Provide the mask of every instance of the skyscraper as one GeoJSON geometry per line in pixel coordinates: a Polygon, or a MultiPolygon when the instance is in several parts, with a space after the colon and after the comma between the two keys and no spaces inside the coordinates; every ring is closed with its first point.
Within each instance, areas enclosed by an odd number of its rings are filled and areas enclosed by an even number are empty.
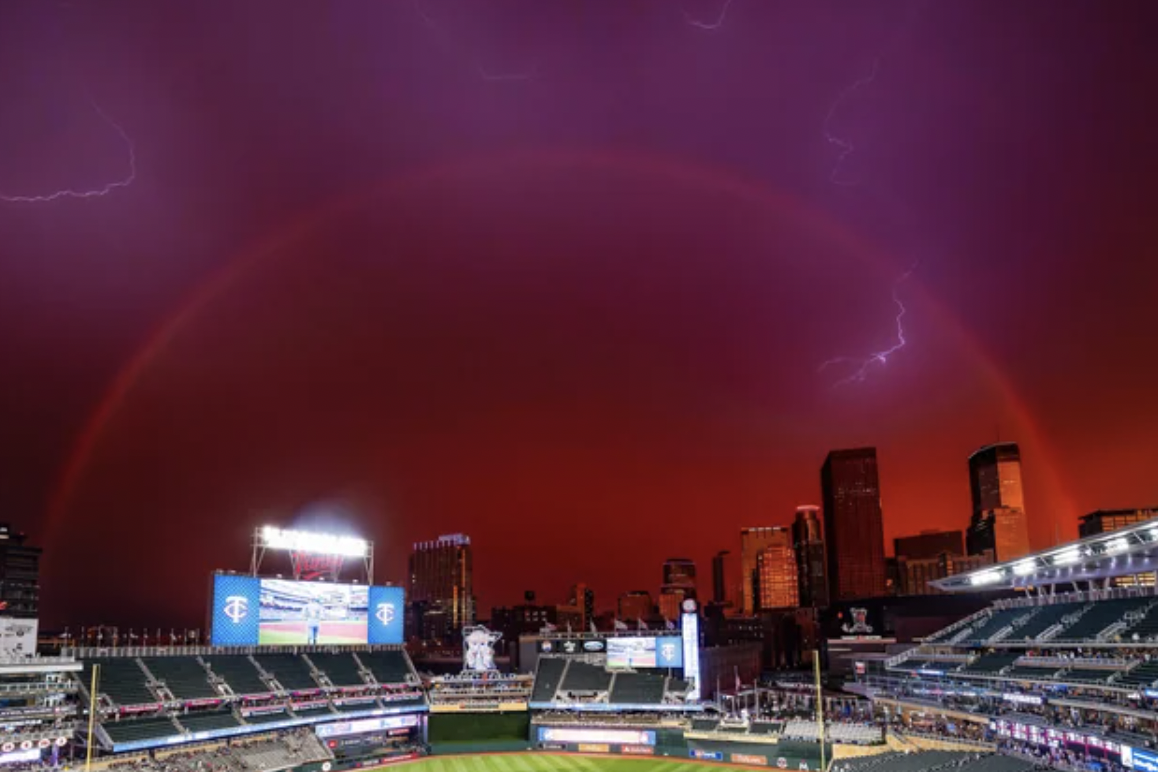
{"type": "MultiPolygon", "coordinates": [[[[0,615],[34,620],[38,617],[39,601],[39,566],[42,550],[25,544],[25,534],[12,531],[8,524],[0,524],[0,615]]],[[[31,633],[30,655],[36,651],[36,628],[31,633]]]]}
{"type": "Polygon", "coordinates": [[[792,538],[797,564],[797,576],[799,603],[803,607],[823,608],[828,606],[829,600],[825,561],[825,549],[820,511],[817,506],[801,506],[797,508],[792,530],[792,538]]]}
{"type": "Polygon", "coordinates": [[[742,615],[750,616],[757,610],[755,585],[758,580],[757,572],[757,556],[764,547],[772,545],[776,541],[778,528],[770,527],[750,527],[741,529],[741,558],[740,562],[741,578],[740,606],[742,615]]]}
{"type": "Polygon", "coordinates": [[[966,539],[968,555],[980,555],[986,550],[993,550],[995,562],[1002,562],[1026,555],[1030,550],[1023,492],[1020,453],[1017,443],[1007,442],[982,447],[969,457],[969,471],[972,500],[972,515],[966,539]]]}
{"type": "Polygon", "coordinates": [[[726,550],[717,553],[712,559],[712,601],[717,604],[724,604],[729,600],[727,589],[728,580],[727,563],[726,557],[731,553],[726,550]]]}
{"type": "Polygon", "coordinates": [[[796,556],[790,530],[783,527],[775,527],[769,544],[761,549],[757,555],[755,590],[755,606],[757,611],[765,611],[775,609],[794,608],[799,605],[796,556]]]}
{"type": "Polygon", "coordinates": [[[695,597],[696,591],[696,570],[694,561],[686,558],[670,558],[664,562],[662,572],[662,587],[667,588],[682,588],[688,597],[695,597]]]}
{"type": "Polygon", "coordinates": [[[882,514],[876,449],[866,448],[830,451],[821,469],[825,542],[830,600],[846,600],[882,596],[886,591],[886,573],[882,514]]]}
{"type": "Polygon", "coordinates": [[[645,590],[635,590],[622,593],[618,600],[618,617],[619,621],[630,624],[640,620],[645,620],[653,614],[653,603],[650,593],[645,590]]]}
{"type": "Polygon", "coordinates": [[[475,615],[473,588],[473,562],[470,538],[464,534],[442,535],[433,541],[415,543],[409,560],[410,588],[410,602],[428,603],[429,613],[444,612],[447,616],[447,626],[452,633],[474,623],[475,615]]]}
{"type": "Polygon", "coordinates": [[[595,615],[595,600],[594,591],[584,583],[580,582],[570,588],[570,605],[578,609],[581,615],[581,629],[586,631],[594,621],[595,615]]]}
{"type": "Polygon", "coordinates": [[[1082,538],[1115,531],[1126,527],[1158,518],[1158,506],[1135,509],[1099,510],[1079,517],[1079,537],[1082,538]]]}

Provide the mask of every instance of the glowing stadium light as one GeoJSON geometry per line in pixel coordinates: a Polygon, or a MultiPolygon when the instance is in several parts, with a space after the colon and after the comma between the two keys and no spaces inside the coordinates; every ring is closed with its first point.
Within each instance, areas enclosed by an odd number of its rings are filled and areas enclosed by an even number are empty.
{"type": "Polygon", "coordinates": [[[991,570],[970,576],[969,580],[971,585],[980,586],[995,583],[1001,581],[1003,575],[1001,570],[991,570]]]}
{"type": "Polygon", "coordinates": [[[1149,533],[1150,539],[1154,541],[1158,541],[1158,526],[1153,528],[1149,529],[1149,533]]]}
{"type": "Polygon", "coordinates": [[[1015,576],[1026,576],[1035,572],[1036,568],[1036,561],[1032,559],[1029,559],[1018,562],[1011,567],[1015,576]]]}
{"type": "Polygon", "coordinates": [[[368,542],[362,538],[281,529],[273,526],[266,526],[260,531],[261,545],[267,549],[285,550],[298,553],[328,555],[347,557],[366,557],[369,549],[368,542]]]}
{"type": "Polygon", "coordinates": [[[1129,543],[1127,539],[1123,537],[1118,537],[1105,542],[1105,550],[1107,554],[1117,554],[1125,551],[1129,549],[1129,543]]]}
{"type": "Polygon", "coordinates": [[[1072,547],[1053,554],[1052,559],[1053,565],[1068,565],[1079,561],[1082,557],[1082,553],[1080,549],[1076,547],[1072,547]]]}

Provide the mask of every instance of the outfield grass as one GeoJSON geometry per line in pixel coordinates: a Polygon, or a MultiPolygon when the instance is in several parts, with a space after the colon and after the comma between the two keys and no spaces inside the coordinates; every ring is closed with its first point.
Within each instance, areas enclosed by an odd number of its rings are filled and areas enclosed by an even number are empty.
{"type": "MultiPolygon", "coordinates": [[[[364,621],[323,622],[319,630],[318,645],[327,645],[366,644],[366,625],[364,621]]],[[[259,632],[259,645],[304,645],[307,640],[307,630],[304,622],[262,622],[259,632]]]]}
{"type": "Polygon", "coordinates": [[[431,756],[405,765],[407,772],[705,772],[711,765],[662,757],[634,757],[617,755],[599,756],[589,756],[562,754],[511,753],[507,754],[431,756]]]}

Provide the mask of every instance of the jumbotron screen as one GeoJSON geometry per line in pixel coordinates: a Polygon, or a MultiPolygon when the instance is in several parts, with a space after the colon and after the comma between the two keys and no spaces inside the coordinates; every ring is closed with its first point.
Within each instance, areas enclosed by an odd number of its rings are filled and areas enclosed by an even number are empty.
{"type": "Polygon", "coordinates": [[[675,636],[663,636],[659,637],[630,637],[608,638],[607,643],[607,665],[608,669],[625,668],[678,668],[683,666],[683,651],[682,638],[675,636]]]}
{"type": "Polygon", "coordinates": [[[401,644],[403,639],[403,588],[299,581],[219,574],[214,576],[211,616],[211,643],[215,646],[389,644],[401,644]]]}

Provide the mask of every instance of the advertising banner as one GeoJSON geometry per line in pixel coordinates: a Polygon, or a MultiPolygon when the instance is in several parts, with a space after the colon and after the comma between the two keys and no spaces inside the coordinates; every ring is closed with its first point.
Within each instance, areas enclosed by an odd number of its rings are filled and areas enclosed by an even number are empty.
{"type": "Polygon", "coordinates": [[[600,729],[586,729],[562,727],[547,727],[539,726],[538,731],[538,742],[543,743],[557,742],[562,743],[599,743],[629,745],[647,745],[654,746],[656,742],[656,734],[654,730],[600,729]]]}
{"type": "Polygon", "coordinates": [[[680,637],[673,636],[661,637],[633,637],[613,638],[607,639],[607,668],[677,668],[683,666],[683,643],[680,637]]]}
{"type": "Polygon", "coordinates": [[[605,744],[598,744],[582,743],[578,745],[578,752],[583,753],[610,753],[610,747],[605,744]]]}
{"type": "Polygon", "coordinates": [[[756,766],[765,766],[768,764],[767,757],[747,754],[734,753],[730,755],[730,759],[733,763],[756,766]]]}
{"type": "Polygon", "coordinates": [[[33,656],[36,652],[38,627],[38,619],[0,618],[0,655],[7,657],[33,656]]]}

